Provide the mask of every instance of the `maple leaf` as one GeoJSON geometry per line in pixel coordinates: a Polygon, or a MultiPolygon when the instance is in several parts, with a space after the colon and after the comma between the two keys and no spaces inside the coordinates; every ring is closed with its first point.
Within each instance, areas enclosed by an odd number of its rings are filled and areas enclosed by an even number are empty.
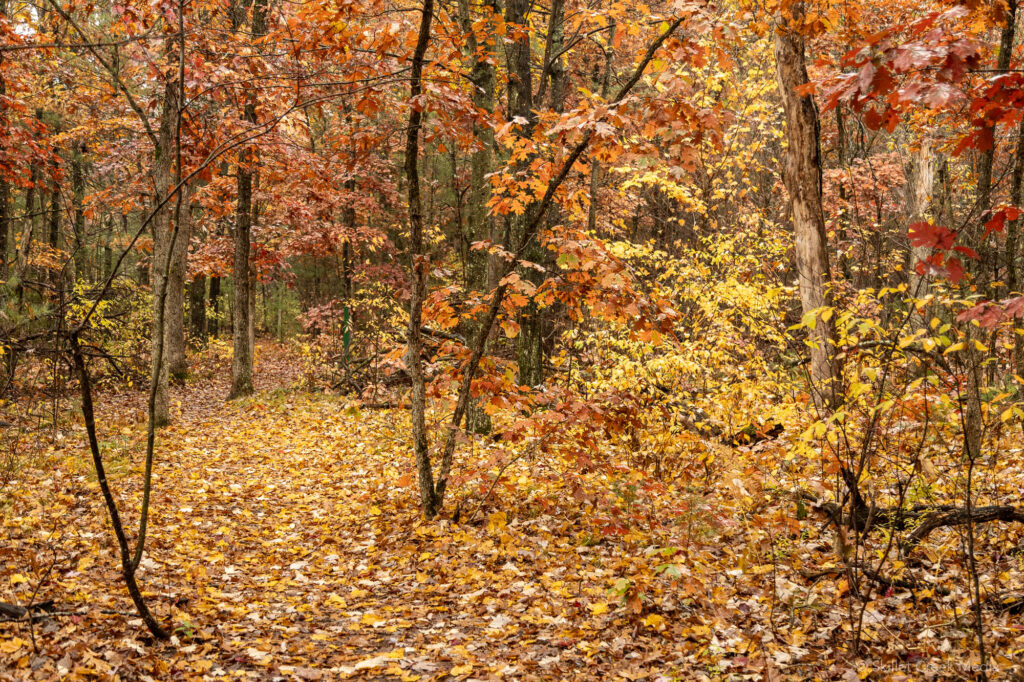
{"type": "Polygon", "coordinates": [[[913,246],[931,248],[945,251],[951,248],[956,237],[955,233],[945,228],[926,221],[918,221],[908,226],[908,235],[913,246]]]}

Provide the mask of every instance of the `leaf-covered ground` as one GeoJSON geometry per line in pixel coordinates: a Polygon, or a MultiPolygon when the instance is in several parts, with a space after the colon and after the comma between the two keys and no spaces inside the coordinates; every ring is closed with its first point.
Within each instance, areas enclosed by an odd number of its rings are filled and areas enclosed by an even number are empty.
{"type": "MultiPolygon", "coordinates": [[[[565,484],[556,466],[527,456],[505,472],[504,482],[474,516],[480,495],[466,499],[457,522],[449,518],[464,495],[457,489],[449,501],[448,518],[428,523],[419,519],[405,412],[356,410],[344,398],[296,390],[295,361],[279,347],[261,346],[258,363],[259,393],[252,399],[225,404],[224,366],[216,366],[175,391],[175,424],[161,432],[150,535],[140,577],[156,613],[173,623],[175,638],[167,644],[149,640],[120,582],[112,537],[84,445],[84,427],[70,415],[60,430],[26,435],[20,443],[24,456],[0,490],[5,541],[0,548],[0,601],[24,605],[52,600],[55,612],[28,623],[0,623],[0,679],[396,679],[877,679],[970,677],[950,662],[969,655],[966,587],[953,550],[929,549],[930,585],[919,591],[892,589],[879,593],[864,614],[865,655],[852,659],[845,653],[852,625],[842,582],[833,577],[809,581],[803,573],[836,565],[830,537],[819,518],[796,520],[793,503],[771,473],[781,445],[769,442],[741,451],[720,448],[713,478],[704,483],[648,485],[636,477],[607,481],[607,472],[593,475],[593,490],[613,488],[636,518],[650,518],[623,535],[603,535],[591,497],[565,484]]],[[[128,527],[134,527],[144,439],[140,394],[102,395],[101,438],[128,527]]],[[[1024,625],[1019,615],[991,615],[990,646],[1007,676],[1024,648],[1024,625]]],[[[1019,565],[1008,558],[991,566],[1006,589],[1020,583],[1019,565]]],[[[984,554],[1008,541],[1002,528],[983,532],[984,554]]]]}

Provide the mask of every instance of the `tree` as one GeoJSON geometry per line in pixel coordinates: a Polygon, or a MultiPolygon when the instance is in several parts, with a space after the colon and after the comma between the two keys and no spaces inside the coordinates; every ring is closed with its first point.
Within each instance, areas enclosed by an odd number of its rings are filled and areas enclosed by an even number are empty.
{"type": "Polygon", "coordinates": [[[828,288],[830,277],[827,249],[827,237],[822,201],[822,170],[818,110],[808,87],[809,81],[805,64],[805,37],[800,33],[805,16],[803,3],[793,3],[777,17],[779,25],[774,36],[774,49],[778,87],[786,117],[786,139],[788,144],[782,174],[790,199],[795,239],[795,259],[798,289],[804,317],[808,322],[811,361],[810,370],[812,397],[819,410],[835,407],[840,398],[841,367],[836,355],[836,333],[830,314],[823,311],[831,306],[828,288]]]}
{"type": "MultiPolygon", "coordinates": [[[[251,232],[254,209],[252,200],[254,168],[256,162],[255,147],[245,147],[239,154],[236,167],[237,181],[237,203],[234,229],[233,306],[233,343],[232,378],[229,398],[236,398],[252,394],[254,389],[252,381],[254,352],[252,335],[254,306],[250,260],[251,248],[251,232]]],[[[254,0],[252,7],[251,34],[257,43],[267,32],[268,0],[254,0]]],[[[252,125],[257,124],[255,91],[249,91],[242,115],[244,121],[252,125]]],[[[236,31],[241,24],[241,5],[232,5],[232,24],[236,31]]]]}

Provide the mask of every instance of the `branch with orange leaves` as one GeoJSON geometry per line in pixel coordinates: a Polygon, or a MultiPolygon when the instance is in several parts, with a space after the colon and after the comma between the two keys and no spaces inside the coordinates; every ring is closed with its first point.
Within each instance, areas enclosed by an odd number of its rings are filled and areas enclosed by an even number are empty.
{"type": "MultiPolygon", "coordinates": [[[[503,269],[499,284],[493,291],[488,309],[474,342],[471,354],[462,371],[463,375],[454,412],[449,423],[435,488],[435,496],[440,501],[443,497],[451,467],[459,428],[470,403],[472,382],[483,356],[487,342],[500,310],[508,288],[507,278],[517,266],[530,242],[535,238],[559,188],[568,176],[573,166],[590,144],[593,136],[593,129],[589,129],[564,160],[557,174],[550,180],[531,220],[525,228],[513,258],[508,261],[503,269]]],[[[621,103],[640,80],[658,50],[689,16],[683,15],[674,19],[669,25],[649,46],[634,72],[618,91],[609,104],[613,106],[621,103]]]]}

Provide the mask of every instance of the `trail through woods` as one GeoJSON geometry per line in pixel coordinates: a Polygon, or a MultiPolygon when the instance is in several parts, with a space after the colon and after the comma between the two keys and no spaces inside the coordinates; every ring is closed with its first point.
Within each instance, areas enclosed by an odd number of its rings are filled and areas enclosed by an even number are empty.
{"type": "MultiPolygon", "coordinates": [[[[966,642],[967,632],[936,625],[949,605],[968,598],[952,564],[938,564],[934,581],[916,592],[889,588],[869,604],[865,626],[867,643],[889,640],[861,662],[838,656],[837,644],[848,626],[841,581],[805,579],[801,570],[836,565],[819,520],[796,521],[791,503],[751,477],[759,456],[778,446],[768,442],[742,452],[747,471],[730,470],[704,491],[663,486],[655,496],[639,493],[631,502],[664,521],[611,538],[601,534],[585,493],[559,490],[561,478],[542,461],[525,458],[504,473],[509,485],[485,500],[479,514],[465,522],[479,499],[467,500],[461,520],[421,521],[404,412],[357,410],[340,397],[294,389],[296,359],[277,346],[262,345],[257,353],[257,396],[225,404],[226,373],[221,370],[172,391],[173,425],[161,432],[149,545],[139,576],[157,614],[172,617],[176,637],[168,644],[148,640],[120,583],[111,535],[87,458],[82,424],[70,420],[4,488],[1,601],[23,605],[53,601],[30,628],[26,622],[0,624],[0,679],[340,679],[696,679],[738,675],[780,679],[867,674],[873,665],[926,662],[966,642]],[[892,648],[893,632],[908,627],[902,650],[892,648]],[[939,597],[939,583],[953,592],[939,597]],[[769,518],[776,530],[761,532],[769,518]]],[[[136,510],[144,438],[139,391],[102,396],[101,437],[115,490],[125,510],[136,510]]],[[[1019,615],[993,615],[993,647],[1007,656],[1024,646],[1019,615]]]]}

